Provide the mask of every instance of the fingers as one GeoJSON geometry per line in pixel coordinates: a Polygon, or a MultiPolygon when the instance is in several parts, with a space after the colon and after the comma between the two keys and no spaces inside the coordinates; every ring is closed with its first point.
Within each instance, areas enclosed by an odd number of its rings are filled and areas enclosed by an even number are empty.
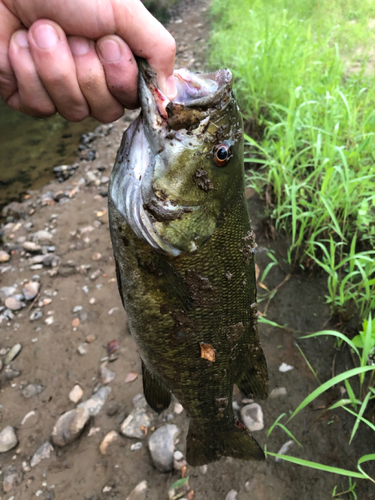
{"type": "Polygon", "coordinates": [[[37,73],[36,68],[30,50],[28,42],[28,32],[25,30],[19,30],[12,36],[9,48],[9,57],[17,82],[18,88],[7,101],[8,105],[13,108],[35,117],[43,118],[51,116],[56,113],[56,109],[53,103],[37,73]]]}
{"type": "Polygon", "coordinates": [[[137,94],[137,84],[138,68],[132,52],[126,43],[119,37],[115,35],[104,37],[97,41],[97,51],[104,69],[106,78],[107,85],[111,93],[126,107],[130,109],[134,109],[139,106],[137,94]]]}
{"type": "Polygon", "coordinates": [[[78,83],[75,64],[65,33],[60,26],[53,22],[48,20],[41,20],[36,22],[30,27],[28,37],[31,55],[37,72],[48,94],[54,103],[59,113],[65,118],[71,121],[80,121],[89,116],[89,107],[82,92],[78,83]]]}
{"type": "Polygon", "coordinates": [[[149,13],[140,0],[129,0],[125,2],[122,0],[113,0],[112,3],[114,11],[115,32],[127,43],[134,54],[147,59],[151,67],[156,71],[159,86],[163,93],[171,100],[175,99],[177,93],[175,82],[173,75],[176,48],[175,41],[171,34],[149,13]]]}
{"type": "Polygon", "coordinates": [[[13,33],[17,30],[21,28],[21,24],[18,18],[8,10],[2,2],[0,2],[0,96],[7,102],[12,94],[17,91],[17,82],[9,59],[8,50],[10,40],[13,33]]]}

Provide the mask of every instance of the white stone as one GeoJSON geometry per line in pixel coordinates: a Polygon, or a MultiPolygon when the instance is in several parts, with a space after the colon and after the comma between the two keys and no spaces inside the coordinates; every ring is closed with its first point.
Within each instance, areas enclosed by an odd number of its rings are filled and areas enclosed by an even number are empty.
{"type": "Polygon", "coordinates": [[[75,404],[79,402],[83,395],[83,391],[81,387],[77,384],[76,384],[69,393],[69,399],[75,404]]]}
{"type": "Polygon", "coordinates": [[[47,441],[41,445],[35,453],[32,458],[30,464],[31,468],[39,464],[42,460],[47,459],[50,457],[50,453],[55,450],[54,449],[50,442],[48,441],[47,441]]]}
{"type": "Polygon", "coordinates": [[[284,361],[280,366],[279,369],[280,372],[284,373],[294,369],[294,367],[285,363],[284,361]]]}
{"type": "Polygon", "coordinates": [[[126,498],[126,500],[145,500],[146,498],[147,486],[147,482],[148,481],[144,480],[136,486],[126,498]]]}
{"type": "Polygon", "coordinates": [[[97,416],[104,405],[107,398],[111,391],[110,387],[107,386],[100,389],[89,399],[79,404],[77,408],[86,408],[89,412],[91,416],[97,416]]]}
{"type": "Polygon", "coordinates": [[[18,440],[15,431],[12,426],[6,426],[0,433],[0,453],[4,453],[10,450],[16,446],[18,442],[18,440]]]}
{"type": "Polygon", "coordinates": [[[275,388],[270,392],[269,397],[269,398],[273,399],[279,397],[285,396],[287,395],[287,391],[285,387],[277,387],[279,388],[275,388]]]}
{"type": "Polygon", "coordinates": [[[238,493],[237,491],[232,489],[232,490],[229,491],[225,498],[225,500],[236,500],[237,498],[238,493]]]}
{"type": "MultiPolygon", "coordinates": [[[[294,442],[293,440],[288,440],[290,441],[285,442],[282,446],[278,452],[279,455],[283,455],[287,453],[288,449],[292,446],[293,446],[294,442]]],[[[277,462],[281,462],[282,460],[281,458],[277,457],[275,457],[275,461],[277,462]]]]}
{"type": "Polygon", "coordinates": [[[173,458],[176,439],[180,432],[177,426],[172,424],[167,424],[156,430],[150,437],[148,445],[154,465],[160,472],[167,472],[173,469],[173,458]]]}
{"type": "Polygon", "coordinates": [[[263,418],[263,413],[260,405],[256,403],[252,403],[245,406],[241,409],[241,416],[242,420],[245,425],[251,432],[256,431],[263,429],[264,425],[263,418]]]}

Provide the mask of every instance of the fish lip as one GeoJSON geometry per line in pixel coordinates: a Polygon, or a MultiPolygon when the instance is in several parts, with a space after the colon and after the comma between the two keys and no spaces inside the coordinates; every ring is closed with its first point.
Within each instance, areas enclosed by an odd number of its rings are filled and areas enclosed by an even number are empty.
{"type": "Polygon", "coordinates": [[[139,92],[142,110],[149,125],[155,131],[161,128],[167,133],[173,130],[181,130],[198,124],[216,111],[224,109],[232,97],[232,72],[227,69],[221,69],[211,73],[191,73],[185,68],[175,70],[174,74],[179,92],[174,100],[170,101],[158,87],[156,75],[145,60],[138,58],[139,76],[139,92]]]}

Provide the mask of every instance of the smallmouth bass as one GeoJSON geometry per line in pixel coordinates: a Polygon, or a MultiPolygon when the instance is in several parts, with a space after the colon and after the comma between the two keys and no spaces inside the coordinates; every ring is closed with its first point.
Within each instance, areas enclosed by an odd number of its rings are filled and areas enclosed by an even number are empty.
{"type": "Polygon", "coordinates": [[[110,226],[119,290],[128,318],[131,332],[138,346],[142,364],[144,394],[149,405],[158,413],[169,407],[172,392],[186,410],[190,419],[186,456],[188,463],[194,466],[205,464],[225,456],[248,460],[260,460],[264,458],[262,449],[243,425],[236,420],[232,405],[233,384],[237,385],[247,397],[265,398],[268,393],[268,379],[266,362],[258,337],[254,252],[256,247],[255,236],[251,228],[245,193],[243,158],[243,131],[242,118],[232,91],[232,75],[228,69],[208,74],[194,74],[185,69],[174,71],[179,95],[170,103],[157,87],[156,77],[145,61],[139,60],[139,93],[142,111],[124,134],[111,177],[109,192],[110,226]]]}

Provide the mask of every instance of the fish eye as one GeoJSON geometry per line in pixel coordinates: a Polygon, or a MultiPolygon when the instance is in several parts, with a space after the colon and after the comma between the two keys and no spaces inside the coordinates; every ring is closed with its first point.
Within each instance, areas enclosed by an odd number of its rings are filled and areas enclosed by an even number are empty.
{"type": "Polygon", "coordinates": [[[231,153],[229,144],[221,143],[215,147],[214,152],[214,161],[217,166],[222,167],[226,165],[229,161],[232,156],[231,153]]]}

